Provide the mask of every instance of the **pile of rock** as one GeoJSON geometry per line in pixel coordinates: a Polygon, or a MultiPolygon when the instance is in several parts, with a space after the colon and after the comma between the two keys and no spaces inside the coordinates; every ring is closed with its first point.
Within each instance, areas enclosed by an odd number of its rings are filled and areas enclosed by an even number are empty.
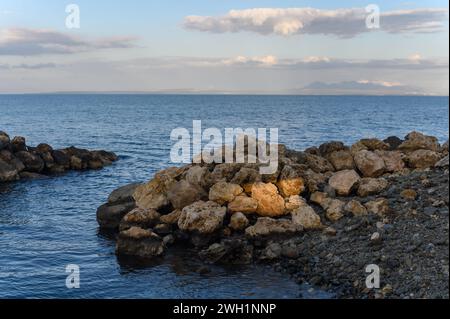
{"type": "MultiPolygon", "coordinates": [[[[259,164],[248,163],[242,164],[193,164],[182,167],[173,167],[159,172],[146,184],[126,186],[112,193],[107,203],[98,209],[97,218],[101,227],[120,230],[117,242],[117,254],[145,257],[160,256],[173,242],[190,242],[199,248],[200,256],[212,262],[248,263],[255,259],[271,259],[282,256],[295,258],[298,254],[287,239],[283,245],[275,243],[273,238],[289,238],[306,231],[318,231],[322,235],[331,236],[337,233],[332,226],[344,216],[371,216],[382,219],[393,212],[386,198],[376,196],[390,187],[390,177],[406,175],[412,172],[438,167],[448,167],[448,142],[441,146],[435,137],[428,136],[413,131],[402,140],[393,136],[383,141],[375,138],[361,140],[350,147],[335,141],[310,148],[302,152],[287,149],[279,144],[279,163],[277,172],[270,175],[259,175],[259,164]]],[[[404,195],[412,198],[411,193],[404,195]]]]}
{"type": "Polygon", "coordinates": [[[18,180],[22,178],[37,178],[49,175],[59,174],[69,170],[76,170],[99,169],[117,160],[117,156],[114,153],[105,151],[92,151],[71,147],[63,149],[55,150],[48,144],[40,144],[36,147],[27,146],[24,137],[17,136],[11,139],[5,132],[0,131],[0,182],[9,182],[18,180]]]}

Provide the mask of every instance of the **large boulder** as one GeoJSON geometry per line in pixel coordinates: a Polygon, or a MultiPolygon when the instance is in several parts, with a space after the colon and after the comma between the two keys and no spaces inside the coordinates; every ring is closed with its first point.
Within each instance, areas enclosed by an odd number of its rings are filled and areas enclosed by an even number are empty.
{"type": "Polygon", "coordinates": [[[39,173],[43,171],[45,164],[41,157],[38,155],[25,151],[20,151],[14,154],[25,166],[26,171],[39,173]]]}
{"type": "Polygon", "coordinates": [[[22,151],[27,151],[28,149],[26,145],[26,141],[24,137],[18,136],[16,136],[11,140],[10,145],[12,152],[15,153],[22,151]]]}
{"type": "Polygon", "coordinates": [[[355,187],[360,180],[360,176],[358,174],[355,170],[345,170],[334,173],[329,180],[329,185],[335,190],[338,195],[343,196],[348,196],[355,187]]]}
{"type": "Polygon", "coordinates": [[[10,138],[9,135],[2,131],[0,131],[0,150],[2,150],[8,146],[9,146],[10,142],[10,138]]]}
{"type": "Polygon", "coordinates": [[[359,171],[366,177],[377,177],[383,174],[386,170],[386,166],[383,160],[380,156],[373,152],[365,150],[357,151],[354,156],[354,160],[359,171]]]}
{"type": "Polygon", "coordinates": [[[120,232],[117,241],[116,248],[116,252],[118,255],[133,256],[145,258],[150,258],[162,255],[165,250],[165,246],[162,238],[150,230],[139,228],[141,227],[132,227],[128,229],[120,232]]]}
{"type": "Polygon", "coordinates": [[[318,229],[322,228],[322,225],[320,217],[314,210],[313,208],[307,205],[305,205],[298,208],[296,209],[291,212],[292,218],[293,223],[296,224],[300,225],[305,229],[318,229]]]}
{"type": "Polygon", "coordinates": [[[160,220],[162,223],[171,224],[177,224],[181,214],[181,210],[177,209],[168,214],[164,215],[163,214],[160,218],[160,220]]]}
{"type": "Polygon", "coordinates": [[[275,219],[268,217],[259,217],[255,225],[248,227],[245,231],[246,236],[250,238],[254,238],[271,236],[276,235],[291,235],[303,231],[303,227],[301,225],[295,224],[291,220],[287,219],[275,219]]]}
{"type": "Polygon", "coordinates": [[[231,202],[239,195],[243,193],[243,188],[237,184],[229,183],[223,181],[215,184],[210,188],[209,193],[209,200],[216,202],[221,205],[231,202]]]}
{"type": "Polygon", "coordinates": [[[115,190],[109,195],[108,199],[108,203],[111,204],[115,204],[134,201],[133,197],[133,193],[134,193],[137,187],[141,185],[140,183],[133,183],[121,187],[115,190]]]}
{"type": "Polygon", "coordinates": [[[366,139],[362,139],[357,143],[359,143],[365,146],[366,149],[370,151],[381,150],[388,150],[390,149],[390,145],[376,138],[364,138],[366,139]]]}
{"type": "Polygon", "coordinates": [[[4,150],[0,150],[0,159],[2,160],[11,166],[16,170],[19,172],[23,171],[25,169],[25,165],[7,149],[2,149],[4,150]]]}
{"type": "Polygon", "coordinates": [[[18,171],[12,166],[7,163],[1,159],[0,160],[0,182],[7,182],[14,181],[19,179],[18,171]]]}
{"type": "Polygon", "coordinates": [[[234,200],[228,204],[228,209],[232,212],[240,212],[246,214],[256,213],[258,206],[258,201],[253,198],[249,197],[244,194],[240,194],[242,195],[236,196],[234,200]]]}
{"type": "Polygon", "coordinates": [[[145,229],[150,228],[154,226],[158,223],[160,218],[160,214],[156,211],[152,209],[147,210],[140,208],[135,208],[124,216],[120,223],[119,227],[120,231],[128,229],[135,226],[145,229]]]}
{"type": "Polygon", "coordinates": [[[226,214],[226,208],[214,202],[210,201],[206,202],[202,201],[197,202],[183,208],[178,221],[178,227],[184,231],[195,232],[199,234],[211,234],[213,233],[222,227],[224,218],[226,214]]]}
{"type": "Polygon", "coordinates": [[[125,203],[115,204],[116,205],[105,204],[99,207],[96,214],[97,220],[101,228],[114,229],[118,228],[121,221],[124,216],[129,212],[135,208],[135,202],[123,202],[125,203]]]}
{"type": "Polygon", "coordinates": [[[375,153],[382,158],[385,164],[386,168],[386,172],[390,172],[391,173],[400,171],[404,169],[405,165],[403,158],[404,158],[404,154],[398,151],[394,151],[376,150],[375,153]]]}
{"type": "Polygon", "coordinates": [[[198,185],[204,188],[208,187],[208,182],[210,178],[210,173],[207,167],[204,167],[196,165],[190,168],[186,171],[185,178],[187,182],[194,185],[198,185]]]}
{"type": "Polygon", "coordinates": [[[410,133],[405,137],[405,141],[400,145],[399,144],[398,149],[404,152],[411,152],[422,149],[422,150],[439,151],[439,144],[437,138],[432,136],[428,136],[415,131],[410,133]]]}
{"type": "Polygon", "coordinates": [[[285,214],[285,201],[283,197],[279,195],[277,187],[271,183],[266,183],[258,182],[253,185],[252,190],[252,198],[258,202],[257,212],[260,216],[275,217],[280,216],[285,214]]]}
{"type": "Polygon", "coordinates": [[[364,197],[377,194],[381,192],[387,188],[389,184],[387,180],[383,178],[364,178],[360,180],[359,186],[357,192],[358,196],[363,197],[364,197]]]}
{"type": "Polygon", "coordinates": [[[279,175],[277,185],[280,192],[283,197],[288,197],[293,195],[297,195],[303,192],[305,188],[305,183],[303,179],[293,167],[287,165],[284,166],[279,175]]]}
{"type": "Polygon", "coordinates": [[[242,167],[234,176],[231,180],[231,183],[237,184],[241,185],[246,193],[251,194],[251,190],[254,183],[262,181],[261,176],[261,175],[257,169],[248,167],[242,167]]]}
{"type": "Polygon", "coordinates": [[[167,193],[167,200],[171,203],[173,208],[178,209],[182,209],[182,208],[195,202],[206,198],[207,195],[203,188],[197,184],[192,184],[185,180],[181,180],[174,183],[169,189],[167,193]]]}
{"type": "Polygon", "coordinates": [[[336,171],[344,170],[353,169],[355,166],[352,154],[349,150],[339,150],[341,151],[337,151],[333,152],[327,156],[328,161],[332,164],[336,171]]]}
{"type": "Polygon", "coordinates": [[[408,164],[409,167],[422,169],[432,167],[440,160],[440,156],[437,152],[429,150],[421,149],[414,151],[407,156],[406,160],[408,164]]]}
{"type": "Polygon", "coordinates": [[[56,164],[60,166],[65,169],[69,169],[70,167],[71,161],[71,157],[67,153],[60,150],[53,150],[51,154],[56,164]]]}

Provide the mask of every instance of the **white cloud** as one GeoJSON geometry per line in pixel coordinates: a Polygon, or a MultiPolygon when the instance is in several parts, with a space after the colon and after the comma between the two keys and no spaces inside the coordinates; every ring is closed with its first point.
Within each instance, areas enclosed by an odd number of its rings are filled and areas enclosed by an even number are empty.
{"type": "MultiPolygon", "coordinates": [[[[352,37],[358,34],[375,30],[366,28],[366,20],[367,14],[364,8],[325,10],[310,8],[254,8],[256,9],[232,10],[227,14],[222,16],[187,16],[184,20],[184,28],[200,31],[217,33],[249,31],[265,35],[274,34],[286,36],[298,34],[329,34],[341,37],[352,37]]],[[[410,32],[414,33],[427,32],[436,32],[443,29],[443,22],[448,19],[448,10],[444,8],[430,9],[398,10],[400,11],[381,12],[380,25],[380,30],[390,33],[401,33],[410,32]]]]}

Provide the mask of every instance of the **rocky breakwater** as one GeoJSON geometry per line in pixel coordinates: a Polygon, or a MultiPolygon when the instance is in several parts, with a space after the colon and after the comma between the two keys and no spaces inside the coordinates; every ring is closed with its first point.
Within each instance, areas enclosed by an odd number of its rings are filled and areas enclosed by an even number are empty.
{"type": "Polygon", "coordinates": [[[162,255],[170,246],[179,243],[193,245],[206,263],[221,263],[242,264],[265,261],[273,262],[277,269],[288,272],[300,282],[307,281],[345,297],[408,297],[411,290],[416,296],[426,297],[437,291],[448,297],[448,142],[440,146],[436,138],[413,131],[403,139],[392,137],[382,140],[373,138],[361,140],[351,146],[335,141],[301,151],[290,150],[279,144],[279,169],[272,175],[260,175],[258,163],[228,164],[193,164],[182,167],[172,167],[159,172],[148,183],[128,185],[113,192],[106,203],[97,210],[97,219],[101,227],[118,230],[116,254],[149,258],[162,255]],[[383,289],[367,290],[365,286],[365,265],[379,263],[383,273],[383,289]],[[418,283],[411,285],[411,278],[416,278],[418,283]]]}
{"type": "Polygon", "coordinates": [[[35,147],[27,145],[24,137],[17,136],[11,139],[5,132],[0,131],[0,183],[16,181],[20,179],[39,178],[63,173],[69,170],[77,170],[100,169],[118,159],[114,153],[101,150],[95,151],[91,151],[74,147],[70,147],[62,149],[53,149],[49,144],[40,144],[35,147]]]}

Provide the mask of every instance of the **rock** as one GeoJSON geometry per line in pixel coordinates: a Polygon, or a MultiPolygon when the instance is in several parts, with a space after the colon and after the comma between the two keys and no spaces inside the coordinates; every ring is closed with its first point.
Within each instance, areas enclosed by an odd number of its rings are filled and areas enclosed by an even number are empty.
{"type": "Polygon", "coordinates": [[[322,156],[325,157],[330,154],[334,152],[341,151],[346,149],[345,145],[342,142],[338,141],[330,141],[332,142],[327,142],[319,146],[319,151],[322,156]]]}
{"type": "Polygon", "coordinates": [[[31,180],[41,179],[45,179],[49,177],[47,176],[42,174],[30,172],[26,172],[24,171],[19,173],[20,179],[31,180]]]}
{"type": "Polygon", "coordinates": [[[323,233],[328,236],[336,236],[337,232],[338,231],[334,228],[330,226],[329,226],[325,228],[324,227],[323,233]]]}
{"type": "Polygon", "coordinates": [[[235,163],[223,163],[215,166],[214,169],[210,175],[210,182],[212,185],[218,182],[222,181],[227,182],[231,181],[231,180],[240,169],[242,165],[235,163]]]}
{"type": "Polygon", "coordinates": [[[246,214],[256,213],[258,206],[258,201],[244,194],[241,195],[237,196],[233,201],[228,204],[228,209],[232,212],[240,212],[246,214]]]}
{"type": "Polygon", "coordinates": [[[435,165],[436,168],[444,168],[449,167],[449,155],[446,156],[442,159],[438,161],[435,165]]]}
{"type": "Polygon", "coordinates": [[[280,216],[285,214],[285,206],[283,197],[278,194],[278,190],[276,186],[271,183],[266,183],[258,182],[253,185],[252,190],[252,198],[258,202],[257,212],[260,216],[275,217],[280,216]]]}
{"type": "Polygon", "coordinates": [[[314,172],[318,173],[322,173],[330,171],[334,171],[334,168],[332,164],[326,159],[322,157],[311,154],[305,153],[305,155],[306,165],[311,168],[314,172]]]}
{"type": "Polygon", "coordinates": [[[36,148],[39,153],[50,153],[54,150],[53,149],[49,144],[48,144],[43,143],[39,144],[36,148]]]}
{"type": "Polygon", "coordinates": [[[15,181],[19,179],[18,171],[13,167],[1,159],[0,160],[0,182],[8,182],[15,181]]]}
{"type": "Polygon", "coordinates": [[[199,254],[200,257],[205,260],[209,263],[218,264],[238,264],[242,265],[251,263],[253,256],[253,246],[249,245],[246,241],[242,240],[223,240],[219,243],[215,243],[211,245],[206,249],[201,251],[199,254]]]}
{"type": "Polygon", "coordinates": [[[305,189],[305,183],[302,177],[300,177],[296,170],[294,170],[291,166],[285,165],[280,173],[277,185],[280,192],[283,197],[288,197],[294,195],[298,195],[302,193],[305,189]]]}
{"type": "Polygon", "coordinates": [[[329,180],[329,185],[334,189],[335,189],[337,194],[341,196],[348,196],[355,187],[360,180],[360,177],[356,171],[352,170],[345,170],[334,173],[333,175],[329,180]]]}
{"type": "Polygon", "coordinates": [[[449,140],[448,140],[443,144],[442,144],[440,148],[440,152],[444,154],[448,154],[449,152],[449,140]]]}
{"type": "Polygon", "coordinates": [[[2,150],[0,150],[0,159],[7,163],[8,164],[13,168],[19,172],[23,171],[25,169],[25,165],[16,157],[8,150],[4,149],[2,150]]]}
{"type": "Polygon", "coordinates": [[[334,199],[329,202],[328,208],[326,210],[326,218],[333,222],[337,221],[343,217],[343,214],[345,203],[339,200],[335,199],[334,199]]]}
{"type": "Polygon", "coordinates": [[[320,217],[314,210],[312,207],[306,205],[299,208],[298,208],[291,212],[292,218],[292,222],[295,224],[301,225],[303,228],[307,230],[312,229],[318,229],[322,228],[322,225],[320,217]]]}
{"type": "Polygon", "coordinates": [[[70,168],[71,160],[70,156],[64,152],[60,150],[55,150],[51,153],[52,155],[52,157],[57,165],[59,165],[65,169],[69,169],[70,168]]]}
{"type": "Polygon", "coordinates": [[[168,214],[160,216],[160,221],[164,223],[172,225],[173,224],[178,224],[178,221],[181,214],[181,210],[177,209],[168,214]]]}
{"type": "Polygon", "coordinates": [[[74,170],[82,170],[87,169],[87,162],[83,163],[83,160],[77,156],[71,156],[70,159],[70,168],[74,170]]]}
{"type": "Polygon", "coordinates": [[[243,188],[236,184],[224,182],[218,182],[211,187],[209,193],[209,200],[216,202],[221,205],[231,202],[239,195],[244,192],[243,188]]]}
{"type": "Polygon", "coordinates": [[[406,189],[402,191],[400,195],[401,195],[401,197],[409,201],[414,201],[417,197],[418,196],[416,191],[412,189],[406,189]]]}
{"type": "Polygon", "coordinates": [[[135,208],[134,202],[127,202],[123,203],[114,205],[105,204],[101,206],[97,210],[97,220],[101,228],[114,229],[118,228],[121,220],[126,214],[135,208]]]}
{"type": "Polygon", "coordinates": [[[367,202],[365,205],[369,213],[376,214],[376,215],[383,216],[389,213],[390,209],[388,200],[384,198],[378,198],[378,199],[371,201],[367,202]]]}
{"type": "Polygon", "coordinates": [[[10,143],[11,149],[13,153],[15,153],[23,151],[25,152],[28,151],[25,138],[20,136],[17,136],[13,138],[13,139],[10,143]]]}
{"type": "Polygon", "coordinates": [[[310,201],[321,206],[323,209],[327,209],[328,208],[331,201],[331,200],[328,196],[328,194],[321,192],[314,192],[310,197],[310,201]]]}
{"type": "Polygon", "coordinates": [[[403,161],[404,156],[402,152],[396,151],[384,151],[379,150],[375,151],[375,153],[382,158],[385,164],[386,168],[386,172],[398,172],[403,170],[405,166],[404,159],[403,161]]]}
{"type": "Polygon", "coordinates": [[[44,168],[44,161],[37,155],[24,151],[20,151],[14,154],[25,166],[25,170],[29,171],[30,172],[41,173],[44,168]]]}
{"type": "Polygon", "coordinates": [[[352,154],[349,150],[341,150],[332,153],[327,156],[328,161],[332,164],[336,171],[347,170],[355,169],[354,168],[355,166],[352,154]]]}
{"type": "Polygon", "coordinates": [[[249,227],[245,230],[245,234],[250,238],[254,238],[263,237],[274,235],[291,235],[302,231],[303,229],[302,225],[294,224],[291,220],[285,219],[275,219],[268,217],[260,217],[254,225],[249,227]]]}
{"type": "Polygon", "coordinates": [[[292,195],[285,199],[285,207],[287,211],[291,211],[298,208],[303,206],[307,204],[306,203],[305,199],[304,199],[298,195],[292,195]]]}
{"type": "Polygon", "coordinates": [[[168,201],[172,204],[172,207],[176,209],[180,209],[193,203],[197,201],[202,200],[207,198],[207,194],[202,187],[197,184],[192,184],[185,180],[181,180],[176,182],[171,185],[167,193],[167,197],[168,201]]]}
{"type": "Polygon", "coordinates": [[[246,228],[248,226],[249,222],[247,218],[243,213],[239,212],[235,213],[231,216],[229,227],[234,230],[239,231],[237,230],[242,230],[246,228]]]}
{"type": "Polygon", "coordinates": [[[175,243],[175,239],[173,235],[171,234],[167,235],[163,237],[163,242],[166,247],[175,243]]]}
{"type": "Polygon", "coordinates": [[[385,164],[382,158],[375,153],[370,151],[362,150],[357,152],[354,156],[354,160],[359,171],[366,177],[377,177],[381,175],[385,172],[386,168],[385,164]]]}
{"type": "Polygon", "coordinates": [[[306,183],[307,188],[310,193],[312,193],[318,191],[321,187],[323,185],[328,181],[329,176],[325,175],[326,174],[317,173],[310,169],[309,169],[304,172],[304,176],[306,183]]]}
{"type": "Polygon", "coordinates": [[[344,209],[345,211],[353,214],[353,216],[364,216],[368,214],[367,211],[367,210],[359,201],[355,200],[351,200],[345,205],[344,209]]]}
{"type": "Polygon", "coordinates": [[[192,166],[186,173],[186,181],[194,185],[198,185],[204,188],[208,187],[208,182],[210,179],[210,173],[207,167],[196,166],[192,166]]]}
{"type": "Polygon", "coordinates": [[[119,255],[135,256],[145,258],[149,258],[162,255],[164,253],[165,247],[162,239],[156,234],[150,230],[143,229],[138,227],[133,227],[129,229],[121,232],[120,231],[118,238],[116,248],[116,253],[119,255]]]}
{"type": "Polygon", "coordinates": [[[405,137],[405,141],[400,145],[399,144],[398,149],[404,152],[412,152],[418,150],[428,150],[437,152],[439,149],[439,144],[437,138],[431,136],[427,136],[421,133],[417,132],[411,132],[405,137]]]}
{"type": "Polygon", "coordinates": [[[374,138],[365,138],[367,139],[362,139],[358,142],[365,146],[367,150],[371,151],[380,150],[388,150],[390,149],[390,145],[378,139],[374,138]]]}
{"type": "Polygon", "coordinates": [[[143,185],[139,183],[132,183],[134,184],[129,184],[121,187],[115,190],[109,195],[108,199],[108,203],[111,204],[116,204],[126,202],[130,202],[134,201],[133,194],[137,187],[141,185],[143,185]]]}
{"type": "Polygon", "coordinates": [[[254,183],[259,182],[261,182],[261,176],[258,171],[258,170],[251,168],[246,167],[242,167],[234,176],[230,183],[232,183],[241,185],[247,194],[251,194],[251,189],[254,183]]]}
{"type": "Polygon", "coordinates": [[[389,145],[389,149],[392,150],[396,150],[400,144],[401,145],[403,142],[404,141],[395,136],[391,136],[382,141],[389,145]]]}
{"type": "Polygon", "coordinates": [[[440,156],[437,152],[429,150],[419,149],[421,150],[418,150],[414,151],[407,156],[406,160],[408,164],[409,167],[422,169],[432,167],[440,160],[440,156]]]}
{"type": "Polygon", "coordinates": [[[158,223],[160,224],[156,224],[152,229],[155,233],[161,236],[165,236],[171,234],[173,229],[172,230],[172,225],[164,223],[158,223]]]}
{"type": "Polygon", "coordinates": [[[8,134],[2,131],[0,131],[0,150],[2,150],[8,146],[9,146],[10,142],[10,138],[8,134]]]}
{"type": "Polygon", "coordinates": [[[140,208],[135,208],[124,216],[120,223],[119,228],[120,231],[136,226],[145,229],[150,228],[154,226],[159,222],[160,214],[156,211],[152,209],[147,210],[140,208]]]}
{"type": "Polygon", "coordinates": [[[226,208],[222,207],[218,204],[214,202],[210,201],[206,202],[202,201],[197,202],[183,208],[178,221],[178,225],[181,230],[185,231],[196,232],[200,234],[209,234],[213,233],[221,227],[226,213],[226,208]]]}
{"type": "Polygon", "coordinates": [[[280,258],[282,254],[282,248],[280,244],[275,242],[272,242],[268,244],[262,252],[262,253],[260,257],[261,260],[272,260],[280,258]]]}
{"type": "Polygon", "coordinates": [[[375,244],[377,244],[381,242],[381,236],[379,232],[375,232],[371,235],[370,240],[371,242],[375,244]]]}
{"type": "Polygon", "coordinates": [[[366,197],[371,195],[375,195],[381,192],[387,188],[389,184],[387,180],[383,178],[364,178],[360,181],[357,192],[358,196],[362,197],[366,197]]]}
{"type": "Polygon", "coordinates": [[[39,152],[38,154],[42,159],[44,162],[44,169],[48,171],[52,169],[54,167],[55,163],[55,162],[50,152],[39,152]]]}

